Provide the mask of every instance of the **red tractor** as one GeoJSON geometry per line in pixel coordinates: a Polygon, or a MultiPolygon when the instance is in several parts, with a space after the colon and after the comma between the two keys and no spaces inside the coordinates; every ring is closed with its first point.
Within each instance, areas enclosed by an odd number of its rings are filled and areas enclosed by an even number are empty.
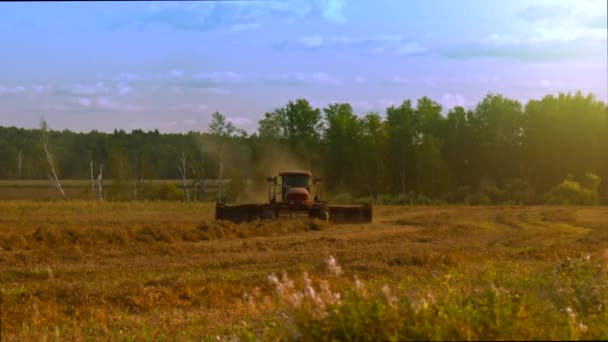
{"type": "Polygon", "coordinates": [[[320,185],[321,179],[313,177],[311,171],[298,170],[281,172],[277,176],[266,179],[269,183],[268,193],[269,201],[265,204],[246,204],[228,205],[217,202],[215,216],[217,220],[227,220],[235,222],[249,221],[259,219],[275,219],[281,217],[305,217],[341,223],[372,222],[372,207],[369,203],[361,206],[331,206],[326,202],[321,200],[321,190],[320,185]],[[313,198],[311,190],[314,186],[316,191],[313,198]]]}

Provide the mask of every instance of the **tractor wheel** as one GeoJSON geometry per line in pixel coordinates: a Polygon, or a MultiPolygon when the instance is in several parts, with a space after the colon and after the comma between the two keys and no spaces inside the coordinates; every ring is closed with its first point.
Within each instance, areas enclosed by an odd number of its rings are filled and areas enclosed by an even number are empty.
{"type": "Polygon", "coordinates": [[[310,216],[312,217],[310,218],[315,218],[324,221],[328,221],[329,219],[329,212],[327,208],[320,208],[312,211],[310,216]]]}
{"type": "Polygon", "coordinates": [[[262,219],[266,220],[270,220],[275,219],[275,210],[271,208],[266,208],[268,209],[264,209],[262,213],[262,219]]]}

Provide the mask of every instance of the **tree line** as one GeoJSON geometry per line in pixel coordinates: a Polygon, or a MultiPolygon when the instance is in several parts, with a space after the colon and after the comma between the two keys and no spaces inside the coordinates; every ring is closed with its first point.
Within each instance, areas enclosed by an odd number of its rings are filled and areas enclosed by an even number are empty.
{"type": "MultiPolygon", "coordinates": [[[[250,135],[228,122],[223,114],[215,112],[208,132],[190,132],[185,134],[116,130],[112,133],[92,132],[49,131],[46,138],[54,157],[56,171],[62,179],[88,179],[92,164],[104,166],[107,178],[118,180],[181,179],[185,181],[225,178],[236,184],[241,180],[252,179],[256,191],[263,192],[263,179],[282,169],[303,167],[324,178],[326,191],[338,201],[372,201],[378,203],[515,203],[519,204],[554,203],[592,204],[608,198],[608,106],[593,95],[579,92],[552,95],[522,103],[499,94],[488,94],[472,108],[455,107],[445,113],[441,105],[427,97],[388,107],[383,114],[373,112],[358,116],[349,103],[333,103],[322,109],[314,108],[306,99],[297,99],[262,116],[256,133],[250,135]]],[[[40,130],[0,126],[0,179],[29,179],[46,178],[48,168],[40,130]]]]}

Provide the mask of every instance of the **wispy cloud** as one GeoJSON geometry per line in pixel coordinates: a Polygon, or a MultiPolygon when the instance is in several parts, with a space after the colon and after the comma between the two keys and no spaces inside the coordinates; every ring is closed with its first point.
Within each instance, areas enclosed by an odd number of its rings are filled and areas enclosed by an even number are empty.
{"type": "Polygon", "coordinates": [[[311,50],[324,49],[347,50],[356,50],[363,53],[374,54],[411,55],[421,54],[429,50],[417,42],[407,40],[400,35],[379,35],[367,37],[339,36],[331,36],[311,35],[309,36],[304,36],[294,40],[287,40],[274,45],[273,48],[278,51],[287,50],[311,50]]]}
{"type": "Polygon", "coordinates": [[[448,92],[443,94],[439,102],[443,105],[444,108],[448,109],[448,110],[457,106],[465,107],[467,105],[467,101],[465,97],[462,95],[456,93],[454,94],[448,92]]]}
{"type": "Polygon", "coordinates": [[[50,92],[54,88],[48,85],[34,84],[30,86],[22,85],[18,85],[6,86],[0,85],[0,96],[5,95],[25,95],[36,96],[50,92]]]}
{"type": "Polygon", "coordinates": [[[401,85],[410,84],[411,82],[409,79],[401,76],[394,76],[384,81],[384,84],[391,85],[401,85]]]}
{"type": "Polygon", "coordinates": [[[318,72],[310,73],[298,72],[296,73],[287,73],[271,75],[264,78],[265,83],[277,85],[295,86],[316,85],[341,85],[343,81],[324,72],[318,72]]]}
{"type": "Polygon", "coordinates": [[[108,96],[93,96],[91,97],[83,96],[75,98],[71,101],[61,105],[64,110],[70,110],[80,112],[83,110],[90,112],[139,112],[143,110],[144,106],[140,104],[120,102],[113,98],[108,96]],[[69,106],[76,103],[77,107],[69,106]]]}
{"type": "Polygon", "coordinates": [[[565,1],[556,1],[552,3],[531,5],[522,10],[518,13],[521,18],[534,24],[551,25],[573,25],[587,27],[596,27],[598,22],[604,22],[600,28],[606,28],[607,12],[606,2],[603,0],[567,0],[565,1]]]}
{"type": "Polygon", "coordinates": [[[181,75],[179,79],[172,81],[175,86],[189,88],[215,88],[229,86],[241,86],[247,84],[247,80],[243,76],[238,73],[230,71],[224,71],[220,72],[216,71],[217,72],[204,72],[192,74],[181,75]]]}
{"type": "Polygon", "coordinates": [[[366,82],[368,80],[365,77],[361,76],[357,76],[353,78],[354,82],[358,84],[362,84],[366,82]]]}
{"type": "Polygon", "coordinates": [[[207,104],[197,103],[186,103],[182,104],[179,104],[172,107],[171,109],[177,111],[181,111],[198,112],[200,113],[208,111],[209,107],[207,104]]]}
{"type": "Polygon", "coordinates": [[[576,1],[558,1],[551,4],[533,5],[527,7],[518,13],[526,30],[518,32],[500,33],[493,33],[480,41],[456,46],[443,46],[434,51],[438,55],[449,58],[461,59],[478,58],[499,58],[524,61],[544,62],[589,57],[606,57],[608,52],[607,47],[608,31],[606,27],[606,2],[601,0],[578,0],[576,1]]]}
{"type": "Polygon", "coordinates": [[[547,41],[540,43],[523,43],[498,45],[476,44],[468,44],[456,46],[442,47],[433,52],[443,57],[455,59],[492,58],[496,58],[519,61],[536,62],[556,61],[588,57],[606,57],[607,53],[606,45],[599,44],[597,42],[581,39],[578,39],[567,42],[553,41],[547,41]]]}
{"type": "Polygon", "coordinates": [[[126,27],[144,27],[154,25],[162,25],[183,31],[216,31],[237,32],[259,28],[267,19],[286,21],[292,21],[305,18],[320,18],[324,21],[331,23],[343,23],[347,21],[345,13],[346,1],[342,0],[291,0],[287,1],[275,0],[268,1],[246,1],[232,2],[226,1],[182,2],[151,3],[144,12],[134,16],[119,16],[112,12],[108,19],[110,29],[118,29],[126,27]]]}

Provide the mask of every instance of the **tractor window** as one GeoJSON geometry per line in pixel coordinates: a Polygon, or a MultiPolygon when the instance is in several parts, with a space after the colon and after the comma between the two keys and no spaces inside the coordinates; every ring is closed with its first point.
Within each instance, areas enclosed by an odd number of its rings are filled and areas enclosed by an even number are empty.
{"type": "Polygon", "coordinates": [[[309,177],[307,176],[293,175],[285,175],[287,176],[283,176],[283,188],[301,187],[305,187],[308,188],[309,184],[309,177]]]}

